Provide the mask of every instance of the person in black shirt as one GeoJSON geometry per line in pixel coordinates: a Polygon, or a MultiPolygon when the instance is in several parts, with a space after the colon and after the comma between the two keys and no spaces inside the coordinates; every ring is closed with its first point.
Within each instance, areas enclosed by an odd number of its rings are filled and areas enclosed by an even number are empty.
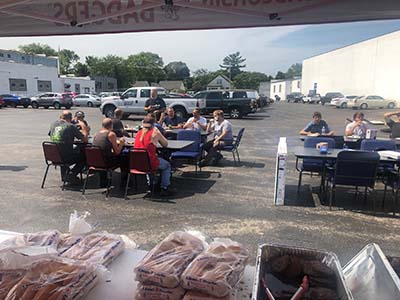
{"type": "Polygon", "coordinates": [[[144,109],[147,113],[153,113],[156,117],[156,122],[159,122],[162,117],[163,119],[166,106],[166,104],[164,100],[160,97],[158,95],[157,89],[151,89],[151,91],[150,98],[146,101],[144,109]]]}
{"type": "Polygon", "coordinates": [[[128,132],[124,130],[124,128],[123,124],[121,120],[123,116],[123,111],[120,109],[116,109],[114,112],[114,118],[112,118],[112,130],[116,135],[118,137],[128,137],[130,136],[128,132]]]}
{"type": "Polygon", "coordinates": [[[180,117],[176,116],[173,108],[171,107],[170,106],[167,110],[167,114],[160,122],[166,125],[164,126],[170,129],[179,129],[183,128],[183,125],[184,123],[180,117]]]}
{"type": "MultiPolygon", "coordinates": [[[[76,175],[80,173],[84,166],[84,156],[78,147],[74,147],[74,142],[75,138],[82,141],[86,143],[88,142],[88,133],[86,129],[79,130],[76,126],[72,124],[72,113],[66,109],[61,115],[59,120],[55,121],[50,128],[49,134],[51,141],[59,144],[60,153],[63,160],[67,163],[74,164],[74,167],[70,171],[70,176],[66,180],[71,183],[77,183],[78,181],[76,175]]],[[[64,167],[65,168],[61,168],[61,173],[63,180],[68,170],[64,167]]]]}

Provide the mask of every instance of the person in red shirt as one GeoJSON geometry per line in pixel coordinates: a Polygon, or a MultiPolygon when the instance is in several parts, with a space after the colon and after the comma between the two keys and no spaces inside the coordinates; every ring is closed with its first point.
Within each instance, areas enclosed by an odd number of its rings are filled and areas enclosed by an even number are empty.
{"type": "Polygon", "coordinates": [[[134,148],[142,148],[147,149],[150,159],[151,166],[154,171],[159,170],[161,173],[161,196],[169,196],[173,194],[173,191],[170,186],[171,167],[170,163],[162,158],[158,157],[156,151],[156,145],[160,144],[164,147],[168,147],[168,141],[155,126],[155,119],[151,115],[147,115],[144,119],[142,123],[142,128],[137,134],[135,140],[134,148]]]}

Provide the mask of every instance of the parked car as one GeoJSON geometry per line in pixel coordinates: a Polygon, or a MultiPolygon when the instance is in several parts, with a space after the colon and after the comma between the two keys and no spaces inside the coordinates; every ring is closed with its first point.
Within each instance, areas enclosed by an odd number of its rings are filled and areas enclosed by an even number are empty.
{"type": "Polygon", "coordinates": [[[94,106],[98,107],[101,105],[101,101],[100,97],[88,94],[80,94],[73,98],[73,104],[76,106],[83,106],[92,107],[94,106]]]}
{"type": "Polygon", "coordinates": [[[5,106],[5,103],[1,96],[0,97],[0,109],[5,106]]]}
{"type": "Polygon", "coordinates": [[[49,107],[53,107],[57,109],[61,109],[61,107],[65,107],[67,109],[71,108],[73,104],[72,96],[68,93],[43,93],[31,98],[31,104],[32,108],[36,109],[40,107],[49,108],[49,107]]]}
{"type": "MultiPolygon", "coordinates": [[[[103,114],[108,117],[112,117],[116,108],[120,108],[123,112],[125,118],[132,114],[139,115],[144,115],[145,113],[144,108],[146,100],[150,98],[150,91],[155,87],[134,87],[128,89],[120,96],[116,96],[106,97],[102,99],[102,103],[100,109],[103,114]]],[[[163,98],[167,106],[174,108],[176,115],[183,119],[184,119],[191,113],[193,109],[198,108],[202,110],[205,108],[206,102],[204,99],[194,98],[179,98],[169,97],[164,88],[157,87],[158,94],[163,98]]]]}
{"type": "Polygon", "coordinates": [[[293,92],[289,94],[286,97],[287,102],[290,103],[288,102],[293,102],[297,103],[299,102],[303,102],[303,97],[304,97],[302,93],[298,92],[293,92]]]}
{"type": "Polygon", "coordinates": [[[332,102],[331,100],[330,105],[335,106],[337,108],[341,108],[343,109],[348,107],[348,101],[354,99],[358,97],[359,96],[351,95],[350,96],[346,96],[332,99],[332,102]]]}
{"type": "Polygon", "coordinates": [[[99,97],[102,98],[108,97],[115,96],[117,97],[122,95],[122,93],[120,92],[101,92],[100,94],[99,92],[99,97]]]}
{"type": "Polygon", "coordinates": [[[354,99],[348,101],[348,107],[350,107],[354,109],[358,109],[358,108],[362,109],[375,108],[389,108],[389,109],[393,108],[397,105],[396,104],[394,100],[384,99],[383,97],[375,95],[369,95],[365,96],[361,96],[354,99]]]}
{"type": "Polygon", "coordinates": [[[303,103],[313,104],[317,104],[320,103],[321,99],[321,98],[320,94],[316,94],[310,93],[305,97],[303,97],[303,103]]]}
{"type": "Polygon", "coordinates": [[[195,98],[205,99],[206,101],[205,113],[212,113],[213,111],[221,109],[226,113],[232,118],[240,118],[249,114],[255,111],[255,99],[249,98],[246,91],[238,91],[210,90],[208,91],[202,91],[195,94],[195,98]]]}
{"type": "Polygon", "coordinates": [[[2,94],[0,96],[3,100],[5,104],[3,105],[13,107],[22,106],[25,108],[26,108],[30,105],[31,101],[31,99],[27,97],[20,96],[13,94],[2,94]]]}
{"type": "Polygon", "coordinates": [[[320,103],[323,105],[327,104],[325,103],[329,103],[335,98],[342,98],[345,96],[342,93],[338,92],[327,92],[324,97],[321,98],[320,103]]]}

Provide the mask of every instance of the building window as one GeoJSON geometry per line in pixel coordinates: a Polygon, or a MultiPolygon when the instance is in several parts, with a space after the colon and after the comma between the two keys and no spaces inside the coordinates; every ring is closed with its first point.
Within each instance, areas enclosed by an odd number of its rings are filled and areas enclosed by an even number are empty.
{"type": "Polygon", "coordinates": [[[11,78],[9,79],[10,91],[27,91],[26,79],[13,79],[11,78]]]}
{"type": "Polygon", "coordinates": [[[25,60],[25,58],[26,57],[22,56],[22,60],[25,60]]]}
{"type": "Polygon", "coordinates": [[[76,93],[80,93],[80,84],[75,84],[75,91],[76,93]]]}
{"type": "Polygon", "coordinates": [[[38,91],[41,92],[51,92],[52,90],[52,83],[53,82],[49,81],[38,80],[38,91]]]}
{"type": "Polygon", "coordinates": [[[4,54],[2,53],[0,53],[0,57],[4,57],[4,54]]]}
{"type": "Polygon", "coordinates": [[[297,81],[297,88],[300,88],[300,81],[297,81]]]}
{"type": "Polygon", "coordinates": [[[274,84],[273,89],[273,93],[277,92],[276,91],[276,86],[274,84]]]}
{"type": "Polygon", "coordinates": [[[90,92],[90,88],[86,87],[84,89],[84,93],[89,94],[90,92]]]}
{"type": "Polygon", "coordinates": [[[9,54],[6,55],[8,56],[6,57],[11,58],[11,55],[9,54]]]}
{"type": "Polygon", "coordinates": [[[107,84],[108,90],[114,90],[114,84],[112,82],[108,82],[107,84]]]}
{"type": "Polygon", "coordinates": [[[216,82],[216,84],[222,85],[222,79],[217,79],[216,82]]]}
{"type": "Polygon", "coordinates": [[[281,90],[282,86],[283,85],[279,84],[279,93],[281,93],[281,90]]]}

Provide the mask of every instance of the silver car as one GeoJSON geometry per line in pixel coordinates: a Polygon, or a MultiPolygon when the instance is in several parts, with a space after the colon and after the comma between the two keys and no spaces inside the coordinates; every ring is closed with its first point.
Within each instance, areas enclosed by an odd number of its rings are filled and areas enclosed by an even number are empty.
{"type": "Polygon", "coordinates": [[[76,96],[75,97],[73,100],[75,106],[80,106],[95,107],[93,106],[99,107],[101,104],[101,99],[97,96],[92,95],[88,94],[80,94],[76,96]]]}
{"type": "Polygon", "coordinates": [[[361,96],[354,99],[348,101],[348,107],[355,109],[382,108],[389,108],[389,109],[393,108],[397,105],[396,104],[394,100],[384,99],[383,97],[375,95],[369,95],[365,96],[361,96]]]}
{"type": "Polygon", "coordinates": [[[337,108],[343,108],[341,109],[347,108],[348,104],[348,101],[354,99],[358,97],[359,96],[351,95],[349,96],[348,96],[337,98],[332,99],[330,105],[335,106],[337,108]]]}

